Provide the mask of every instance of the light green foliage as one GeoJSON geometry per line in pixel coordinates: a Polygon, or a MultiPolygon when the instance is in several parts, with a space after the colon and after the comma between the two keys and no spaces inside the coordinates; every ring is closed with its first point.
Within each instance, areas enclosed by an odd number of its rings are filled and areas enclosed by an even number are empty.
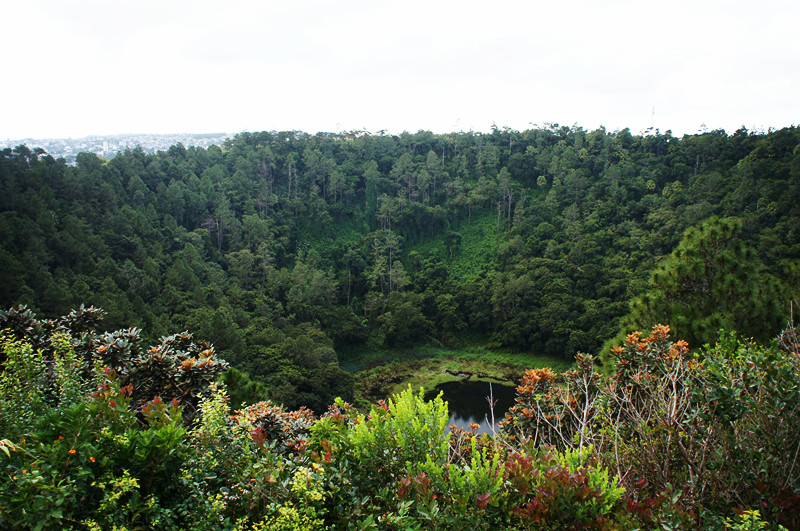
{"type": "Polygon", "coordinates": [[[360,415],[349,435],[349,442],[352,448],[353,456],[362,466],[375,467],[387,467],[391,470],[399,471],[412,463],[423,462],[428,459],[443,463],[447,458],[449,437],[446,433],[449,415],[446,403],[439,397],[431,401],[424,401],[422,388],[417,394],[409,387],[408,389],[388,400],[386,406],[373,406],[368,415],[360,415]]]}
{"type": "Polygon", "coordinates": [[[323,500],[324,494],[320,489],[322,485],[323,480],[314,473],[318,468],[299,467],[295,471],[292,477],[291,485],[290,489],[293,494],[305,499],[308,502],[313,503],[318,502],[323,500]]]}
{"type": "Polygon", "coordinates": [[[75,404],[85,397],[87,388],[98,382],[99,378],[90,379],[84,383],[81,378],[82,361],[73,348],[72,338],[68,334],[60,333],[54,335],[52,340],[53,354],[53,383],[58,399],[58,403],[64,405],[75,404]]]}
{"type": "Polygon", "coordinates": [[[15,451],[20,448],[8,439],[2,439],[0,442],[0,451],[4,452],[8,458],[10,456],[10,452],[15,451]]]}
{"type": "Polygon", "coordinates": [[[609,469],[601,465],[593,453],[593,445],[573,449],[567,449],[562,453],[555,453],[555,461],[563,466],[567,467],[571,473],[577,473],[582,470],[586,470],[587,483],[588,487],[602,494],[588,502],[592,510],[596,510],[600,514],[609,514],[623,497],[626,491],[624,487],[620,486],[620,480],[619,476],[611,477],[609,469]]]}
{"type": "Polygon", "coordinates": [[[290,501],[286,505],[295,505],[302,514],[310,520],[314,520],[328,516],[328,511],[326,506],[337,489],[331,487],[331,479],[335,480],[338,478],[329,478],[325,467],[318,463],[313,463],[309,466],[299,466],[295,468],[289,483],[290,501]]]}
{"type": "Polygon", "coordinates": [[[84,378],[84,367],[81,359],[74,350],[72,337],[65,333],[55,333],[50,340],[49,361],[42,349],[34,349],[29,341],[15,339],[4,332],[0,334],[0,351],[5,359],[5,364],[0,380],[0,431],[10,438],[16,438],[27,430],[32,428],[37,418],[54,409],[65,408],[81,401],[90,389],[99,382],[98,370],[91,373],[88,378],[84,378]]]}
{"type": "Polygon", "coordinates": [[[367,415],[358,413],[350,406],[341,401],[313,426],[308,448],[314,464],[321,464],[323,468],[307,467],[314,481],[325,480],[327,487],[326,498],[328,507],[336,507],[330,514],[334,521],[361,521],[365,530],[370,521],[380,526],[387,525],[410,525],[408,505],[396,504],[396,485],[398,480],[414,472],[418,465],[427,461],[433,466],[446,468],[449,452],[446,428],[449,417],[446,404],[439,398],[432,401],[424,401],[422,390],[416,393],[410,388],[386,401],[373,406],[367,415]]]}
{"type": "MultiPolygon", "coordinates": [[[[768,523],[763,520],[759,511],[757,510],[745,510],[735,518],[726,518],[726,528],[732,531],[756,531],[766,529],[768,528],[768,523]]],[[[786,531],[786,527],[778,524],[777,529],[779,531],[786,531]]]]}
{"type": "Polygon", "coordinates": [[[288,506],[286,507],[279,507],[277,515],[268,517],[253,526],[253,531],[315,531],[325,529],[324,522],[319,519],[313,518],[301,513],[295,508],[288,506]]]}
{"type": "MultiPolygon", "coordinates": [[[[442,257],[450,276],[464,282],[474,281],[479,278],[480,273],[493,261],[497,248],[497,242],[495,232],[496,215],[490,212],[486,212],[476,216],[473,212],[471,221],[467,226],[462,219],[457,233],[459,244],[452,253],[445,253],[442,257]]],[[[422,251],[446,248],[441,241],[441,236],[437,236],[414,247],[422,251]]]]}
{"type": "Polygon", "coordinates": [[[224,386],[214,385],[207,396],[202,396],[199,407],[200,413],[200,421],[191,432],[190,444],[193,450],[192,456],[183,465],[181,473],[187,483],[194,485],[196,491],[195,495],[230,494],[218,499],[210,498],[219,517],[241,509],[241,505],[236,503],[243,488],[253,473],[269,473],[269,467],[264,468],[257,450],[252,443],[248,430],[252,427],[242,423],[232,422],[224,386]]]}
{"type": "Polygon", "coordinates": [[[15,440],[29,429],[48,408],[45,395],[48,385],[44,369],[42,352],[33,349],[29,343],[15,340],[3,333],[0,337],[0,347],[5,358],[5,365],[0,376],[0,433],[15,440]]]}
{"type": "Polygon", "coordinates": [[[208,397],[202,395],[199,407],[201,419],[201,422],[194,432],[196,437],[210,441],[222,435],[222,432],[228,427],[229,408],[227,403],[228,399],[224,387],[218,384],[212,384],[208,397]]]}
{"type": "Polygon", "coordinates": [[[94,482],[90,486],[96,487],[101,491],[103,496],[96,513],[93,519],[88,519],[84,521],[87,525],[99,527],[97,520],[107,523],[112,522],[117,519],[120,512],[124,512],[131,498],[136,499],[140,486],[139,482],[136,478],[132,478],[127,470],[123,470],[121,476],[106,481],[94,482]]]}
{"type": "Polygon", "coordinates": [[[452,463],[438,462],[430,458],[424,462],[416,463],[414,474],[424,474],[431,478],[432,484],[437,491],[447,493],[450,499],[442,501],[453,504],[453,510],[457,513],[462,512],[466,517],[468,509],[474,509],[477,495],[488,496],[494,505],[499,504],[498,496],[504,485],[504,453],[498,445],[489,445],[478,448],[478,438],[473,437],[470,442],[471,446],[467,463],[452,463]]]}

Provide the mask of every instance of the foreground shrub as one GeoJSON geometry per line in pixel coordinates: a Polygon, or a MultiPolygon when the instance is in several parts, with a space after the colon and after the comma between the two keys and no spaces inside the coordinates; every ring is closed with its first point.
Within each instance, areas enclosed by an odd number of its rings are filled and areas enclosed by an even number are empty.
{"type": "MultiPolygon", "coordinates": [[[[214,385],[208,395],[203,395],[199,406],[200,420],[190,433],[188,444],[194,449],[191,458],[184,464],[184,477],[195,489],[195,496],[206,499],[215,509],[216,523],[226,530],[234,525],[247,527],[268,517],[277,517],[279,510],[290,500],[292,475],[298,466],[296,453],[282,451],[291,446],[278,432],[275,439],[266,440],[260,429],[252,424],[252,419],[246,414],[231,415],[224,385],[214,385]]],[[[280,407],[273,410],[282,415],[287,414],[280,407]]]]}
{"type": "Polygon", "coordinates": [[[422,390],[416,394],[410,388],[395,397],[373,406],[368,414],[362,414],[340,400],[312,427],[306,455],[324,476],[328,521],[339,527],[347,528],[347,522],[359,521],[366,522],[373,521],[378,525],[390,528],[406,520],[405,511],[396,498],[396,486],[400,478],[412,473],[416,464],[430,459],[437,463],[445,463],[448,458],[449,447],[446,427],[449,417],[446,405],[440,397],[430,401],[424,401],[422,390]]]}
{"type": "Polygon", "coordinates": [[[591,356],[578,356],[575,368],[560,375],[545,369],[527,371],[499,438],[446,427],[449,410],[441,398],[425,402],[422,393],[409,389],[363,413],[339,399],[318,421],[307,410],[291,411],[264,401],[231,413],[225,387],[210,380],[221,366],[205,346],[182,334],[165,339],[147,355],[138,350],[136,332],[124,331],[100,337],[92,332],[94,312],[69,314],[56,325],[37,321],[23,311],[0,316],[8,325],[0,338],[3,366],[0,384],[0,528],[61,529],[645,529],[800,528],[800,476],[797,472],[800,452],[800,343],[795,329],[789,328],[768,348],[723,333],[715,346],[691,355],[685,342],[669,340],[667,327],[655,327],[647,338],[632,334],[615,350],[610,376],[597,374],[591,356]],[[103,360],[122,370],[98,368],[103,360]],[[162,389],[171,400],[152,393],[162,389]]]}
{"type": "Polygon", "coordinates": [[[46,360],[41,350],[35,350],[29,342],[11,337],[5,330],[0,335],[0,352],[5,363],[0,377],[0,432],[5,437],[16,440],[31,430],[41,417],[51,411],[77,403],[88,394],[86,389],[99,381],[97,375],[83,382],[77,375],[79,363],[67,336],[59,336],[55,338],[54,347],[50,360],[46,360]]]}
{"type": "Polygon", "coordinates": [[[53,411],[39,419],[34,428],[8,456],[0,456],[3,476],[0,485],[1,522],[5,527],[37,529],[71,528],[77,525],[107,529],[114,527],[158,527],[164,529],[180,528],[182,521],[194,521],[188,513],[187,489],[181,479],[180,470],[190,451],[184,440],[186,429],[183,425],[179,407],[158,402],[150,404],[147,425],[143,425],[129,408],[131,387],[120,388],[113,371],[108,371],[104,382],[90,399],[53,411]]]}
{"type": "Polygon", "coordinates": [[[563,449],[580,448],[590,445],[601,445],[602,433],[595,429],[604,411],[603,406],[607,397],[600,391],[600,375],[594,370],[594,357],[578,354],[575,361],[575,368],[558,375],[548,368],[527,370],[517,390],[515,405],[511,407],[501,425],[505,436],[511,441],[530,442],[535,446],[550,446],[563,449]]]}
{"type": "Polygon", "coordinates": [[[108,529],[115,527],[191,528],[193,522],[207,522],[206,515],[216,511],[205,495],[197,496],[193,485],[185,481],[183,466],[193,453],[186,436],[186,410],[191,418],[201,392],[209,386],[224,365],[207,345],[192,341],[190,334],[171,336],[145,353],[138,348],[138,330],[124,330],[100,335],[95,331],[103,313],[93,308],[82,308],[58,319],[39,321],[29,310],[19,308],[0,313],[0,349],[3,369],[0,378],[0,428],[9,443],[0,459],[0,527],[45,529],[82,527],[108,529]]]}
{"type": "Polygon", "coordinates": [[[533,445],[511,447],[492,437],[460,436],[452,449],[448,443],[452,437],[446,429],[448,407],[439,398],[427,403],[420,394],[410,389],[373,407],[368,415],[359,414],[341,401],[312,427],[306,455],[312,459],[308,480],[325,496],[326,522],[336,528],[348,529],[354,522],[383,529],[515,529],[602,528],[611,522],[619,522],[625,504],[624,491],[592,455],[591,447],[565,452],[537,448],[533,445]]]}
{"type": "Polygon", "coordinates": [[[793,530],[800,528],[800,376],[800,357],[797,352],[797,343],[782,342],[794,329],[790,328],[783,332],[775,346],[765,347],[738,339],[731,334],[722,334],[716,346],[703,352],[704,385],[696,389],[697,401],[708,406],[700,410],[700,418],[709,440],[704,463],[697,467],[702,475],[696,483],[704,492],[703,504],[712,507],[735,507],[741,509],[757,509],[767,521],[778,522],[793,530]]]}
{"type": "Polygon", "coordinates": [[[511,506],[510,511],[524,527],[557,528],[568,529],[603,528],[617,517],[622,506],[625,489],[618,485],[618,478],[611,478],[609,473],[592,455],[592,447],[586,447],[578,450],[568,450],[563,453],[545,449],[523,453],[515,452],[510,455],[506,470],[511,506]]]}
{"type": "MultiPolygon", "coordinates": [[[[192,421],[201,396],[219,377],[228,364],[217,357],[213,347],[202,341],[194,340],[192,334],[185,332],[161,338],[160,343],[144,350],[140,344],[140,330],[133,328],[104,333],[96,331],[104,318],[102,310],[82,307],[55,320],[40,320],[24,306],[0,312],[0,329],[5,333],[6,341],[19,341],[29,346],[30,352],[26,357],[37,357],[28,364],[44,379],[40,382],[31,381],[51,405],[65,401],[72,402],[86,395],[96,382],[95,375],[99,367],[106,367],[115,371],[122,385],[133,384],[130,406],[137,411],[156,395],[166,401],[179,400],[184,408],[184,421],[192,421]]],[[[14,359],[6,360],[5,349],[0,361],[7,363],[15,363],[14,359]]],[[[10,369],[19,375],[20,367],[10,369]]]]}
{"type": "Polygon", "coordinates": [[[311,428],[315,420],[313,413],[305,407],[295,411],[286,411],[283,407],[262,401],[244,408],[236,413],[233,420],[251,427],[250,433],[258,446],[269,442],[275,450],[282,454],[301,449],[305,444],[311,428]]]}
{"type": "Polygon", "coordinates": [[[552,450],[531,448],[512,450],[498,445],[493,450],[473,451],[471,462],[466,466],[449,465],[443,468],[430,460],[418,466],[419,474],[401,479],[398,494],[400,498],[414,500],[411,512],[423,527],[451,529],[599,529],[623,524],[624,490],[591,455],[591,447],[562,453],[552,450]]]}
{"type": "Polygon", "coordinates": [[[516,402],[502,425],[507,439],[516,445],[548,445],[566,450],[583,448],[589,442],[605,467],[617,472],[627,493],[629,513],[648,526],[666,525],[667,521],[685,522],[693,518],[705,525],[716,525],[737,510],[758,509],[767,521],[794,529],[800,528],[800,462],[800,376],[797,334],[790,326],[772,346],[762,346],[722,332],[716,345],[692,355],[684,341],[670,341],[668,327],[657,325],[646,339],[638,333],[629,334],[624,343],[612,349],[612,365],[606,378],[594,373],[590,357],[578,356],[575,369],[559,376],[546,369],[529,370],[518,390],[516,402]]]}

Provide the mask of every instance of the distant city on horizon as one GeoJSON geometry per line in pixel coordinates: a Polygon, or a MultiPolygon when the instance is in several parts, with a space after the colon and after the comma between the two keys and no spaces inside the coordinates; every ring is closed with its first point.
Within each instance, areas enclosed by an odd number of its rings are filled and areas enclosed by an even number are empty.
{"type": "MultiPolygon", "coordinates": [[[[12,149],[25,144],[29,149],[42,148],[49,156],[65,159],[68,165],[75,165],[78,153],[89,152],[104,158],[112,158],[122,151],[139,147],[147,154],[155,154],[179,143],[186,147],[194,147],[207,148],[213,145],[222,146],[225,141],[233,138],[244,130],[233,133],[227,132],[205,133],[181,133],[161,134],[151,133],[96,135],[90,135],[79,138],[36,138],[0,139],[0,150],[12,149]]],[[[752,134],[764,134],[774,131],[776,127],[754,127],[748,130],[745,126],[740,126],[743,130],[752,134]]],[[[662,135],[661,129],[652,126],[634,134],[643,136],[662,135]]],[[[530,124],[535,128],[554,130],[566,126],[546,122],[542,125],[530,124]]],[[[704,134],[711,131],[704,123],[695,133],[685,133],[676,137],[696,134],[704,134]]],[[[362,130],[349,133],[372,134],[385,135],[385,129],[374,133],[362,130]]],[[[669,135],[673,132],[668,129],[662,133],[669,135]]],[[[719,128],[728,135],[734,133],[719,128]]],[[[605,130],[603,125],[599,129],[605,130]]]]}
{"type": "Polygon", "coordinates": [[[14,148],[20,145],[26,145],[29,149],[42,148],[48,154],[56,158],[64,158],[68,164],[74,164],[78,154],[82,152],[90,152],[106,158],[115,156],[118,152],[139,147],[145,152],[152,154],[180,143],[186,147],[192,146],[206,148],[212,145],[221,145],[226,140],[234,136],[230,133],[213,133],[193,134],[183,133],[181,134],[133,134],[93,135],[80,138],[29,138],[0,140],[0,149],[14,148]]]}

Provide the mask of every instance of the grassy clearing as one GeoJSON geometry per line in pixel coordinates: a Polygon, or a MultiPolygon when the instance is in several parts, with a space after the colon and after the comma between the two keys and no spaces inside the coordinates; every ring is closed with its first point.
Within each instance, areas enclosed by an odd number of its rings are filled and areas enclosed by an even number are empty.
{"type": "Polygon", "coordinates": [[[469,228],[464,220],[457,231],[461,234],[461,243],[457,252],[451,257],[446,260],[447,267],[452,277],[465,281],[475,280],[483,269],[492,262],[496,254],[497,241],[496,228],[496,216],[490,212],[486,212],[481,215],[473,214],[473,218],[469,228]]]}
{"type": "Polygon", "coordinates": [[[407,348],[388,349],[381,346],[376,340],[356,348],[340,349],[340,365],[349,372],[358,373],[381,365],[406,362],[412,360],[418,361],[423,359],[446,360],[463,363],[468,361],[515,366],[523,369],[549,367],[560,372],[566,370],[571,366],[570,362],[557,358],[529,353],[516,353],[491,350],[482,345],[476,344],[463,347],[451,348],[440,348],[428,346],[422,346],[407,348]]]}
{"type": "Polygon", "coordinates": [[[346,353],[341,364],[345,369],[355,373],[357,403],[364,405],[400,392],[410,385],[415,389],[421,387],[428,393],[441,383],[463,379],[509,383],[518,383],[526,369],[548,367],[559,372],[567,370],[571,364],[561,359],[527,353],[507,353],[490,350],[480,345],[457,348],[418,347],[387,350],[373,344],[346,353]]]}
{"type": "Polygon", "coordinates": [[[434,258],[444,263],[451,277],[463,281],[475,280],[485,268],[492,263],[496,254],[497,241],[496,228],[496,216],[489,211],[480,212],[476,209],[469,227],[466,219],[459,219],[453,223],[452,229],[461,235],[461,240],[450,256],[445,248],[443,232],[425,236],[407,247],[406,252],[409,253],[413,251],[424,257],[434,258]]]}
{"type": "Polygon", "coordinates": [[[308,224],[301,229],[299,241],[308,248],[313,249],[323,257],[329,256],[338,250],[351,244],[358,244],[369,229],[361,221],[351,218],[344,218],[333,223],[319,224],[308,224]]]}

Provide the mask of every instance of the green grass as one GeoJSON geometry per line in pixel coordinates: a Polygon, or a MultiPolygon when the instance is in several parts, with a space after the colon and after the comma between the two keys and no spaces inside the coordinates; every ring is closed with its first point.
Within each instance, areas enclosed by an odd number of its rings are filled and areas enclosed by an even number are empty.
{"type": "Polygon", "coordinates": [[[462,239],[458,251],[454,253],[452,257],[448,257],[445,262],[452,277],[464,281],[475,280],[484,268],[493,263],[497,248],[496,227],[496,216],[490,212],[486,212],[478,216],[474,211],[472,222],[468,228],[466,220],[462,222],[457,230],[461,235],[462,239]]]}
{"type": "Polygon", "coordinates": [[[453,348],[444,348],[428,346],[420,346],[392,349],[381,346],[375,338],[363,345],[339,349],[339,357],[342,368],[350,372],[356,373],[377,365],[384,365],[389,363],[423,359],[482,361],[488,363],[498,363],[525,368],[535,368],[548,367],[558,371],[564,371],[570,367],[571,363],[563,359],[524,352],[520,353],[492,350],[476,342],[468,346],[453,348]]]}
{"type": "Polygon", "coordinates": [[[572,365],[566,360],[529,353],[514,353],[491,350],[478,343],[459,348],[441,348],[426,346],[392,349],[386,349],[374,342],[355,349],[345,350],[340,353],[341,366],[356,376],[356,402],[360,405],[366,405],[401,391],[410,385],[416,389],[421,387],[426,392],[432,391],[439,384],[460,379],[468,373],[471,380],[499,382],[517,384],[522,377],[526,369],[548,367],[557,372],[565,372],[572,365]]]}
{"type": "Polygon", "coordinates": [[[489,211],[479,212],[473,211],[472,223],[468,226],[467,219],[460,219],[450,228],[461,235],[460,245],[454,250],[453,255],[449,257],[444,240],[444,231],[425,237],[405,248],[406,256],[412,252],[417,252],[420,256],[433,258],[442,261],[446,266],[452,278],[462,281],[470,281],[476,279],[485,268],[493,263],[496,252],[497,243],[496,234],[496,215],[489,211]]]}
{"type": "Polygon", "coordinates": [[[572,364],[568,362],[554,357],[538,355],[530,353],[514,353],[491,350],[483,346],[476,345],[466,347],[455,348],[417,347],[406,351],[412,354],[424,358],[478,361],[489,363],[499,363],[524,368],[534,368],[549,367],[558,371],[567,370],[572,364]]]}
{"type": "Polygon", "coordinates": [[[300,230],[300,242],[312,249],[316,250],[322,257],[326,256],[340,248],[349,244],[359,242],[363,236],[367,234],[368,230],[360,220],[350,217],[343,217],[345,218],[320,226],[311,224],[307,224],[300,230]]]}

